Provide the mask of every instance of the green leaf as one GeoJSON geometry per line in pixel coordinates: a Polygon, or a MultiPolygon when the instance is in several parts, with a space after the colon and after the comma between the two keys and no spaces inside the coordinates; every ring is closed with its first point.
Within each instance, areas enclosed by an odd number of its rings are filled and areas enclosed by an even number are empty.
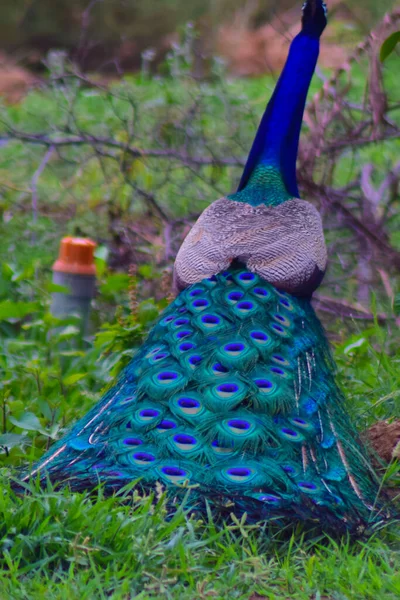
{"type": "Polygon", "coordinates": [[[399,293],[395,295],[394,302],[394,307],[393,305],[395,315],[398,316],[400,315],[400,293],[399,293]]]}
{"type": "Polygon", "coordinates": [[[0,321],[4,320],[13,319],[20,319],[38,310],[38,306],[36,303],[28,302],[13,302],[9,300],[4,300],[6,301],[0,302],[0,321]]]}
{"type": "Polygon", "coordinates": [[[157,308],[152,300],[148,300],[140,303],[138,311],[138,319],[141,325],[146,325],[156,319],[159,313],[157,308]]]}
{"type": "Polygon", "coordinates": [[[106,282],[100,286],[100,293],[107,295],[118,292],[128,290],[130,281],[130,275],[123,273],[117,273],[108,276],[106,282]]]}
{"type": "Polygon", "coordinates": [[[77,327],[73,325],[68,325],[68,326],[64,328],[60,331],[58,333],[58,338],[63,340],[66,339],[76,336],[80,334],[80,329],[77,327]]]}
{"type": "Polygon", "coordinates": [[[14,274],[14,270],[12,266],[7,263],[2,263],[2,267],[1,268],[3,277],[8,280],[11,281],[14,274]]]}
{"type": "Polygon", "coordinates": [[[27,437],[25,435],[21,434],[15,434],[7,433],[9,434],[4,434],[0,435],[0,446],[11,448],[20,445],[26,441],[27,441],[27,437]]]}
{"type": "Polygon", "coordinates": [[[157,274],[152,264],[143,264],[138,267],[138,274],[140,274],[143,278],[148,279],[154,279],[157,274]]]}
{"type": "Polygon", "coordinates": [[[367,340],[363,337],[346,346],[347,347],[343,350],[345,354],[349,354],[355,350],[362,347],[366,344],[367,340]]]}
{"type": "Polygon", "coordinates": [[[38,418],[34,413],[30,412],[25,412],[18,420],[14,417],[9,417],[9,421],[14,425],[22,429],[30,431],[38,431],[43,432],[42,426],[38,418]]]}
{"type": "Polygon", "coordinates": [[[381,48],[380,55],[380,59],[382,63],[392,54],[400,40],[400,31],[397,31],[387,38],[383,44],[381,48]]]}
{"type": "Polygon", "coordinates": [[[75,384],[76,383],[82,379],[87,376],[87,373],[75,373],[71,375],[70,375],[63,379],[63,382],[66,386],[75,384]]]}
{"type": "Polygon", "coordinates": [[[50,293],[53,293],[58,292],[56,293],[70,294],[71,292],[70,288],[66,286],[59,285],[52,282],[48,282],[46,286],[46,290],[50,293]]]}
{"type": "Polygon", "coordinates": [[[108,248],[105,246],[98,246],[95,250],[94,254],[96,267],[96,271],[98,276],[99,277],[103,276],[107,269],[107,263],[109,252],[108,248]]]}

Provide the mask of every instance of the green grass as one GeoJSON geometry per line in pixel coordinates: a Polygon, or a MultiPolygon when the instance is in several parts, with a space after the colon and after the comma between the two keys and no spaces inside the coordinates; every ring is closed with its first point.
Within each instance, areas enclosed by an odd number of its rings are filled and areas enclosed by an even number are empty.
{"type": "Polygon", "coordinates": [[[100,493],[93,499],[66,492],[38,492],[22,500],[13,498],[5,491],[1,504],[2,561],[3,569],[0,573],[0,592],[2,598],[40,598],[44,595],[52,599],[133,598],[171,598],[178,599],[223,598],[248,599],[256,593],[266,598],[291,598],[298,600],[327,597],[338,600],[363,598],[396,599],[400,593],[398,534],[393,531],[381,532],[367,542],[333,541],[321,535],[309,540],[298,531],[291,537],[282,533],[271,535],[263,528],[229,524],[217,530],[212,524],[188,519],[181,510],[168,522],[162,498],[155,506],[148,500],[132,498],[129,494],[124,504],[121,498],[104,499],[100,493]]]}
{"type": "MultiPolygon", "coordinates": [[[[168,519],[163,497],[158,495],[155,506],[150,498],[140,498],[128,489],[111,498],[104,498],[100,490],[91,496],[62,491],[32,489],[26,497],[16,497],[9,487],[9,478],[15,476],[15,468],[40,455],[53,438],[61,436],[66,426],[93,405],[101,389],[132,353],[163,304],[142,302],[137,318],[128,317],[123,309],[82,348],[73,318],[64,323],[60,333],[49,342],[49,330],[56,324],[47,311],[51,286],[48,273],[39,271],[39,281],[31,267],[20,273],[3,263],[1,282],[4,296],[13,299],[7,304],[0,302],[2,345],[0,352],[0,392],[3,434],[14,436],[7,452],[2,453],[0,509],[0,598],[35,599],[46,595],[51,599],[155,598],[192,599],[211,598],[248,599],[257,594],[266,598],[303,600],[397,599],[400,593],[400,529],[394,523],[375,533],[371,539],[358,541],[332,540],[317,532],[305,532],[300,526],[293,532],[232,521],[221,527],[186,515],[184,507],[168,519]]],[[[361,431],[376,420],[398,415],[400,406],[400,352],[395,331],[374,323],[367,328],[353,323],[352,332],[342,329],[341,340],[334,345],[340,381],[347,394],[349,411],[361,431]]],[[[114,276],[99,259],[103,292],[97,301],[94,313],[95,321],[104,316],[102,302],[110,301],[107,281],[114,276]]],[[[398,469],[393,467],[386,474],[387,486],[399,485],[398,469]]],[[[127,292],[125,287],[111,298],[123,306],[127,304],[127,292]]]]}
{"type": "MultiPolygon", "coordinates": [[[[112,239],[110,208],[117,212],[121,226],[148,215],[143,200],[123,177],[118,160],[101,160],[86,148],[66,148],[49,162],[38,183],[39,215],[35,222],[31,212],[31,180],[46,150],[15,141],[2,148],[0,163],[0,486],[0,598],[94,599],[99,598],[247,599],[256,594],[269,599],[320,600],[397,599],[400,595],[400,529],[393,523],[364,541],[332,540],[316,532],[284,531],[232,521],[221,527],[186,516],[184,508],[168,519],[163,498],[140,498],[126,491],[112,498],[104,498],[100,490],[92,496],[34,489],[25,497],[16,497],[9,489],[9,480],[18,468],[34,460],[99,398],[101,391],[133,354],[166,301],[147,299],[160,286],[161,268],[154,258],[154,245],[142,249],[139,271],[133,283],[141,301],[137,317],[129,315],[129,275],[107,267],[107,250],[112,239]],[[93,236],[100,244],[98,252],[99,293],[93,306],[91,335],[82,343],[75,318],[58,322],[48,313],[52,288],[50,267],[56,256],[60,236],[70,233],[93,236]]],[[[70,119],[71,130],[109,136],[126,142],[126,132],[134,123],[135,146],[177,149],[182,145],[182,126],[189,127],[189,149],[197,156],[209,156],[209,142],[217,155],[244,156],[259,113],[265,103],[265,89],[271,89],[273,80],[225,81],[217,76],[210,83],[132,78],[113,88],[123,99],[83,87],[73,97],[76,120],[71,120],[71,99],[61,86],[31,93],[22,105],[5,109],[2,117],[20,131],[63,131],[70,119]],[[194,119],[188,111],[196,99],[201,106],[194,119]]],[[[400,415],[400,350],[394,309],[378,289],[372,313],[385,312],[388,320],[382,326],[376,321],[327,324],[334,337],[339,380],[346,394],[349,412],[361,432],[377,420],[400,415]]],[[[173,218],[184,219],[217,197],[218,190],[230,190],[239,171],[232,167],[189,170],[176,166],[165,179],[166,162],[128,160],[128,180],[149,192],[156,190],[159,203],[173,218]]],[[[337,164],[336,185],[346,185],[360,165],[371,160],[382,168],[379,177],[397,160],[398,142],[365,147],[352,162],[346,156],[337,164]]],[[[386,486],[399,486],[398,467],[393,464],[385,474],[386,486]]],[[[354,76],[356,100],[364,86],[365,72],[357,67],[354,76]]],[[[348,279],[339,291],[348,300],[354,300],[355,282],[348,279]]],[[[391,218],[389,236],[398,240],[398,216],[391,218]]],[[[388,85],[395,96],[399,84],[388,66],[388,85]]],[[[328,240],[339,235],[336,229],[328,234],[328,240]]]]}

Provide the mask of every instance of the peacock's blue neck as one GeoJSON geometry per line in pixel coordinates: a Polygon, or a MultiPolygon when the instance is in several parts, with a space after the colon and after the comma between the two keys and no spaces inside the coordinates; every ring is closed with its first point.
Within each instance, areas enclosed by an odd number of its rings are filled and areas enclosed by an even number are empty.
{"type": "Polygon", "coordinates": [[[286,64],[262,119],[245,168],[237,193],[230,196],[231,200],[248,202],[253,205],[263,204],[276,205],[294,197],[299,197],[296,174],[296,162],[301,128],[307,95],[319,53],[319,38],[302,32],[292,42],[286,64]]]}

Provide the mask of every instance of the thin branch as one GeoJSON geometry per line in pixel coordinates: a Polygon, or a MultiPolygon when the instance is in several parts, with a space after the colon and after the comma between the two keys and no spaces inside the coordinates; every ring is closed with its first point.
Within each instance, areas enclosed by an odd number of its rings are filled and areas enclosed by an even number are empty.
{"type": "Polygon", "coordinates": [[[391,246],[366,224],[364,223],[345,206],[341,203],[344,199],[343,195],[338,191],[326,186],[320,186],[309,181],[303,181],[304,186],[309,190],[310,195],[317,197],[319,196],[329,204],[331,208],[339,210],[353,230],[360,234],[381,251],[388,261],[400,271],[400,253],[391,246]]]}
{"type": "Polygon", "coordinates": [[[33,174],[31,182],[31,198],[32,214],[33,222],[36,223],[38,216],[38,197],[37,188],[39,179],[43,172],[53,153],[55,149],[52,144],[48,149],[34,174],[33,174]]]}
{"type": "Polygon", "coordinates": [[[217,157],[212,159],[205,157],[193,156],[171,149],[141,149],[116,140],[112,138],[100,137],[87,134],[73,135],[53,135],[48,133],[40,134],[30,134],[11,129],[10,133],[2,137],[0,141],[11,141],[17,139],[29,143],[54,147],[87,145],[94,146],[103,146],[112,148],[116,148],[136,158],[145,158],[150,157],[171,159],[175,159],[185,165],[198,166],[232,166],[243,167],[245,163],[245,159],[229,158],[223,158],[217,157]]]}
{"type": "MultiPolygon", "coordinates": [[[[353,320],[374,321],[375,319],[375,315],[366,310],[360,305],[355,306],[345,301],[323,296],[318,294],[314,294],[313,299],[313,304],[315,308],[322,312],[344,318],[353,320]]],[[[377,315],[378,322],[382,324],[390,320],[394,320],[394,317],[391,317],[383,313],[377,315]]]]}
{"type": "MultiPolygon", "coordinates": [[[[400,139],[400,131],[396,130],[395,132],[390,134],[386,133],[382,133],[373,137],[356,138],[356,136],[353,138],[340,141],[340,140],[333,143],[325,146],[321,149],[321,153],[328,154],[326,153],[331,153],[337,150],[343,150],[349,147],[353,148],[386,141],[400,139]]],[[[372,122],[370,125],[372,126],[372,122]]]]}

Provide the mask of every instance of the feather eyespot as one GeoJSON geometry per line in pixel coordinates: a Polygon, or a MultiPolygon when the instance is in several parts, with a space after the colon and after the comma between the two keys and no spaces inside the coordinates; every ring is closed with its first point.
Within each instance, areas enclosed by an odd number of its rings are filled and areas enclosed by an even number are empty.
{"type": "Polygon", "coordinates": [[[273,355],[272,358],[278,362],[282,363],[286,363],[287,362],[285,358],[279,355],[273,355]]]}
{"type": "Polygon", "coordinates": [[[284,329],[282,326],[275,324],[274,325],[273,323],[272,328],[279,333],[284,333],[285,330],[284,329]]]}
{"type": "Polygon", "coordinates": [[[173,429],[175,429],[177,426],[175,422],[170,420],[163,420],[158,424],[156,428],[159,430],[163,431],[167,431],[173,429]]]}
{"type": "Polygon", "coordinates": [[[193,307],[196,308],[205,308],[209,306],[209,302],[205,299],[196,299],[192,304],[193,307]]]}
{"type": "Polygon", "coordinates": [[[309,482],[299,482],[298,485],[299,488],[303,491],[307,493],[312,493],[316,491],[318,491],[318,486],[313,483],[309,482]]]}
{"type": "Polygon", "coordinates": [[[290,437],[294,439],[298,438],[299,436],[298,432],[288,428],[282,428],[282,433],[286,434],[285,435],[290,437]]]}
{"type": "Polygon", "coordinates": [[[179,413],[185,416],[190,417],[195,417],[199,415],[199,414],[203,412],[203,407],[201,402],[197,398],[188,396],[179,396],[176,401],[176,405],[179,409],[179,413]]]}
{"type": "Polygon", "coordinates": [[[227,368],[220,363],[214,363],[212,367],[213,372],[217,374],[225,374],[229,372],[228,368],[227,368]]]}
{"type": "MultiPolygon", "coordinates": [[[[282,315],[278,313],[273,315],[274,320],[278,322],[279,326],[286,328],[288,328],[291,326],[291,322],[289,319],[282,315]]],[[[275,325],[274,323],[273,326],[275,325]]]]}
{"type": "Polygon", "coordinates": [[[243,466],[238,466],[236,467],[231,467],[225,470],[224,475],[232,481],[236,483],[246,483],[255,476],[255,471],[249,467],[243,466]]]}
{"type": "Polygon", "coordinates": [[[136,402],[137,398],[136,394],[132,396],[130,396],[123,398],[118,402],[119,406],[123,406],[129,404],[133,402],[136,402]]]}
{"type": "Polygon", "coordinates": [[[244,293],[239,291],[233,291],[228,294],[229,301],[230,300],[236,302],[242,299],[244,295],[244,293]]]}
{"type": "Polygon", "coordinates": [[[174,321],[174,326],[177,327],[181,327],[181,326],[189,324],[189,319],[187,318],[180,318],[174,321]]]}
{"type": "Polygon", "coordinates": [[[270,381],[266,379],[255,379],[254,382],[259,389],[263,391],[269,390],[273,388],[273,383],[270,381]]]}
{"type": "Polygon", "coordinates": [[[182,408],[187,408],[191,409],[195,408],[199,408],[201,405],[199,401],[195,399],[191,398],[187,398],[183,397],[185,398],[180,398],[178,401],[178,405],[182,408]]]}
{"type": "Polygon", "coordinates": [[[294,424],[296,424],[300,426],[303,426],[308,425],[307,421],[303,420],[305,419],[297,418],[293,418],[292,420],[294,424]]]}
{"type": "Polygon", "coordinates": [[[176,434],[173,439],[176,443],[183,446],[194,446],[198,443],[197,442],[196,438],[190,435],[186,434],[176,434]]]}
{"type": "Polygon", "coordinates": [[[231,468],[227,469],[227,473],[230,475],[238,477],[247,477],[252,473],[251,469],[243,467],[233,467],[235,468],[231,468]]]}
{"type": "Polygon", "coordinates": [[[257,499],[260,500],[260,501],[272,504],[277,504],[281,502],[281,498],[278,497],[270,494],[262,494],[257,497],[257,499]]]}
{"type": "Polygon", "coordinates": [[[269,293],[266,289],[258,287],[256,288],[254,288],[253,293],[257,295],[257,296],[266,297],[270,294],[269,293]]]}
{"type": "Polygon", "coordinates": [[[143,442],[141,439],[137,438],[126,438],[123,440],[123,444],[129,446],[139,446],[143,444],[143,442]]]}
{"type": "Polygon", "coordinates": [[[133,455],[133,458],[136,462],[145,464],[146,463],[150,463],[155,461],[156,459],[154,455],[149,453],[143,452],[138,452],[133,455]]]}
{"type": "Polygon", "coordinates": [[[244,272],[246,273],[242,273],[239,275],[239,279],[244,282],[249,282],[254,281],[256,277],[255,274],[254,274],[250,272],[244,272]]]}
{"type": "Polygon", "coordinates": [[[211,446],[216,453],[218,454],[222,454],[226,455],[228,454],[232,454],[234,450],[234,447],[232,443],[230,446],[226,446],[222,444],[217,440],[214,440],[211,444],[211,446]]]}
{"type": "Polygon", "coordinates": [[[186,480],[190,479],[191,473],[184,469],[177,466],[169,465],[164,465],[159,471],[160,475],[165,479],[167,479],[170,483],[177,484],[177,485],[181,484],[186,480]]]}
{"type": "Polygon", "coordinates": [[[204,324],[209,325],[216,325],[220,323],[220,318],[215,315],[204,315],[201,319],[204,324]]]}
{"type": "Polygon", "coordinates": [[[175,315],[171,315],[169,316],[164,318],[161,322],[162,325],[166,325],[170,323],[176,318],[175,315]]]}
{"type": "Polygon", "coordinates": [[[237,308],[242,311],[248,311],[254,308],[254,304],[248,301],[238,302],[237,308]]]}
{"type": "Polygon", "coordinates": [[[153,359],[154,361],[158,361],[162,360],[170,355],[167,353],[158,353],[160,354],[156,354],[153,359]]]}
{"type": "Polygon", "coordinates": [[[193,355],[189,357],[189,363],[193,366],[197,366],[201,363],[203,359],[202,356],[198,355],[193,355]]]}
{"type": "Polygon", "coordinates": [[[283,376],[285,375],[285,371],[283,369],[276,367],[272,367],[271,370],[271,372],[277,375],[283,376]]]}
{"type": "Polygon", "coordinates": [[[295,474],[296,470],[295,471],[294,467],[286,465],[285,467],[285,465],[282,467],[285,472],[289,474],[295,474]]]}
{"type": "Polygon", "coordinates": [[[291,308],[291,304],[290,303],[287,299],[283,298],[280,299],[280,304],[285,307],[287,308],[291,308]]]}
{"type": "Polygon", "coordinates": [[[259,342],[265,342],[269,340],[269,336],[263,332],[259,331],[254,331],[250,333],[251,338],[259,342]]]}
{"type": "Polygon", "coordinates": [[[193,331],[191,330],[183,330],[176,333],[176,339],[178,339],[179,340],[189,336],[192,335],[193,331]]]}
{"type": "Polygon", "coordinates": [[[239,343],[230,343],[224,346],[224,349],[226,352],[235,354],[243,352],[245,350],[245,346],[243,343],[237,342],[239,343]]]}
{"type": "Polygon", "coordinates": [[[225,395],[230,395],[235,393],[238,392],[239,388],[238,384],[232,383],[223,383],[225,384],[220,384],[217,388],[217,390],[220,394],[225,395]]]}
{"type": "Polygon", "coordinates": [[[177,372],[171,371],[162,371],[164,372],[160,372],[157,376],[157,379],[161,382],[168,383],[174,381],[179,378],[179,374],[177,372]]]}
{"type": "Polygon", "coordinates": [[[228,421],[228,425],[231,429],[241,433],[249,431],[252,428],[251,423],[245,420],[239,419],[232,419],[228,421]]]}
{"type": "Polygon", "coordinates": [[[165,475],[173,477],[185,477],[187,473],[186,471],[178,467],[166,466],[161,469],[161,470],[165,475]]]}
{"type": "Polygon", "coordinates": [[[112,470],[108,471],[104,474],[108,477],[116,477],[120,478],[122,477],[126,477],[126,473],[122,472],[124,471],[115,470],[112,470]]]}
{"type": "Polygon", "coordinates": [[[141,418],[148,419],[152,419],[158,417],[160,413],[158,410],[154,409],[142,409],[139,414],[141,418]]]}
{"type": "Polygon", "coordinates": [[[186,352],[194,348],[195,346],[196,345],[190,342],[184,342],[179,346],[179,350],[182,352],[186,352]]]}
{"type": "Polygon", "coordinates": [[[192,297],[198,296],[199,295],[203,293],[203,290],[199,288],[197,288],[195,289],[190,291],[189,295],[192,297]]]}

